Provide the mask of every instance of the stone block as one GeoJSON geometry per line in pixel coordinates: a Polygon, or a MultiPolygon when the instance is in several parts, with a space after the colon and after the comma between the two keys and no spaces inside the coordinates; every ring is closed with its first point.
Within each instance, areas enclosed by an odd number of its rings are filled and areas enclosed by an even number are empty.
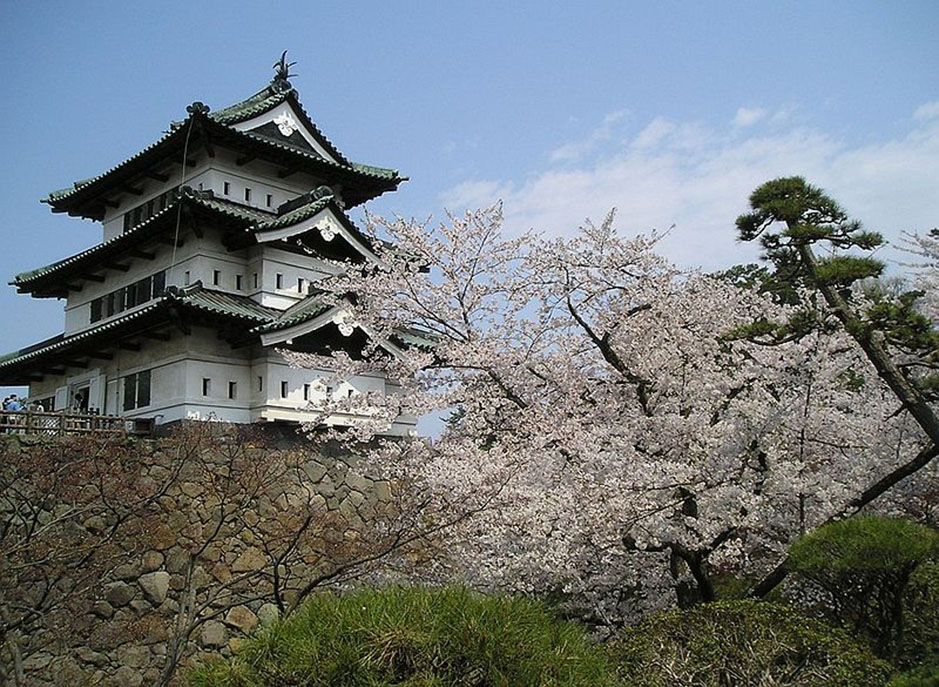
{"type": "Polygon", "coordinates": [[[181,573],[186,569],[189,559],[189,553],[178,547],[173,547],[167,551],[165,558],[165,566],[167,571],[174,574],[181,573]]]}
{"type": "Polygon", "coordinates": [[[110,584],[105,587],[105,599],[111,606],[116,607],[126,606],[136,595],[136,591],[134,587],[124,582],[116,582],[110,584]]]}
{"type": "Polygon", "coordinates": [[[99,600],[94,603],[92,607],[92,613],[99,618],[104,619],[108,619],[112,617],[114,613],[114,609],[111,604],[104,600],[99,600]]]}
{"type": "Polygon", "coordinates": [[[231,567],[232,572],[239,573],[252,571],[261,569],[268,561],[267,557],[260,550],[255,547],[247,547],[236,559],[231,567]]]}
{"type": "Polygon", "coordinates": [[[245,606],[235,606],[226,614],[224,623],[241,631],[247,633],[254,629],[259,623],[258,616],[245,606]]]}
{"type": "Polygon", "coordinates": [[[117,651],[117,662],[121,665],[133,668],[144,668],[149,666],[151,659],[151,654],[149,649],[144,646],[130,644],[120,647],[117,651]]]}
{"type": "Polygon", "coordinates": [[[104,653],[95,651],[87,647],[79,647],[75,653],[79,660],[85,663],[100,667],[108,664],[109,660],[108,656],[104,653]]]}
{"type": "Polygon", "coordinates": [[[142,572],[147,573],[158,570],[164,564],[164,556],[161,552],[155,551],[148,551],[141,557],[141,568],[142,572]]]}
{"type": "Polygon", "coordinates": [[[205,647],[221,647],[226,645],[228,641],[228,633],[224,624],[214,620],[206,622],[203,626],[200,636],[200,643],[205,647]]]}
{"type": "Polygon", "coordinates": [[[277,606],[272,603],[265,603],[257,610],[257,616],[261,625],[266,626],[274,622],[279,618],[280,612],[277,606]]]}
{"type": "Polygon", "coordinates": [[[169,587],[170,575],[167,571],[157,571],[143,575],[138,579],[138,583],[142,590],[145,596],[152,604],[157,605],[161,604],[166,598],[169,587]]]}
{"type": "Polygon", "coordinates": [[[129,666],[121,666],[113,675],[109,683],[110,687],[140,687],[143,682],[143,676],[135,669],[129,666]]]}

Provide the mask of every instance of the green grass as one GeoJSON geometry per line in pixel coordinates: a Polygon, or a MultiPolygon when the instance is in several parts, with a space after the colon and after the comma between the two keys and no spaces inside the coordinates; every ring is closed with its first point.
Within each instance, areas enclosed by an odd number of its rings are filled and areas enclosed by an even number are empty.
{"type": "Polygon", "coordinates": [[[459,587],[439,589],[393,587],[381,590],[366,590],[342,596],[319,595],[286,619],[250,640],[231,662],[215,661],[191,674],[189,683],[195,687],[558,687],[598,686],[609,685],[605,661],[598,649],[592,646],[579,626],[555,619],[543,605],[526,599],[484,596],[459,587]]]}

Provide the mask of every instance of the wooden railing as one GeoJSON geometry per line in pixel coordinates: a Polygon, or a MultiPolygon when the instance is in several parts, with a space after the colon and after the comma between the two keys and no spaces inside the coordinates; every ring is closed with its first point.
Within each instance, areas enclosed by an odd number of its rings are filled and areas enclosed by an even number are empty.
{"type": "Polygon", "coordinates": [[[114,416],[68,411],[49,412],[45,411],[5,411],[0,411],[0,433],[11,434],[33,434],[54,436],[61,435],[96,434],[126,434],[149,435],[153,429],[153,420],[148,418],[131,419],[114,416]]]}

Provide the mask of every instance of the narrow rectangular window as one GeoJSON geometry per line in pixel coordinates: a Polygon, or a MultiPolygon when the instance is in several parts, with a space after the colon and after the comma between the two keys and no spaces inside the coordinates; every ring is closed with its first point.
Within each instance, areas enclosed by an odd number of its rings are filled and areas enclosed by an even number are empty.
{"type": "Polygon", "coordinates": [[[288,392],[288,381],[281,381],[280,392],[281,398],[287,398],[288,392]]]}
{"type": "Polygon", "coordinates": [[[283,274],[279,273],[276,273],[275,285],[277,290],[283,289],[283,283],[284,281],[283,274]]]}
{"type": "Polygon", "coordinates": [[[136,296],[137,284],[135,283],[127,286],[124,290],[124,297],[125,295],[124,305],[125,309],[130,309],[136,305],[136,296]]]}
{"type": "Polygon", "coordinates": [[[136,375],[129,375],[124,377],[123,402],[122,406],[124,411],[133,410],[136,397],[136,375]]]}
{"type": "Polygon", "coordinates": [[[115,308],[116,292],[113,292],[107,295],[107,303],[106,312],[108,317],[115,315],[115,308]]]}
{"type": "Polygon", "coordinates": [[[137,382],[136,403],[138,408],[146,406],[150,404],[150,370],[145,370],[137,373],[137,382]]]}
{"type": "Polygon", "coordinates": [[[209,396],[211,388],[211,382],[210,378],[202,378],[202,396],[209,396]]]}
{"type": "Polygon", "coordinates": [[[253,286],[255,289],[259,287],[259,276],[257,272],[256,272],[254,273],[253,274],[253,286]]]}
{"type": "Polygon", "coordinates": [[[251,188],[246,187],[244,190],[244,199],[247,203],[251,201],[251,188]]]}
{"type": "Polygon", "coordinates": [[[221,273],[220,270],[215,269],[217,270],[213,270],[213,285],[217,286],[220,282],[221,277],[221,273]]]}
{"type": "Polygon", "coordinates": [[[184,285],[187,286],[190,284],[190,270],[189,272],[188,270],[184,272],[184,285]]]}
{"type": "Polygon", "coordinates": [[[311,386],[308,382],[303,385],[303,398],[306,402],[310,400],[310,396],[311,386]]]}
{"type": "Polygon", "coordinates": [[[230,184],[228,181],[224,181],[223,184],[223,194],[226,195],[230,195],[230,184]]]}
{"type": "Polygon", "coordinates": [[[235,280],[235,288],[240,291],[243,290],[243,275],[238,274],[240,275],[236,275],[235,280]]]}
{"type": "Polygon", "coordinates": [[[270,208],[273,204],[273,195],[271,194],[266,194],[266,207],[270,208]]]}
{"type": "Polygon", "coordinates": [[[153,297],[158,297],[164,293],[166,286],[166,274],[165,270],[162,270],[153,275],[152,284],[152,289],[153,297]]]}
{"type": "Polygon", "coordinates": [[[258,377],[257,375],[257,389],[259,392],[263,391],[263,377],[259,375],[258,377]]]}
{"type": "Polygon", "coordinates": [[[297,288],[298,292],[302,294],[304,291],[305,286],[305,282],[304,278],[300,277],[299,277],[297,281],[297,288]]]}
{"type": "Polygon", "coordinates": [[[234,381],[229,381],[228,386],[228,399],[236,399],[237,393],[237,383],[234,381]]]}
{"type": "Polygon", "coordinates": [[[135,303],[138,305],[142,304],[150,300],[152,291],[152,277],[149,276],[137,282],[135,286],[136,292],[136,298],[135,303]]]}
{"type": "Polygon", "coordinates": [[[115,311],[118,313],[122,312],[125,308],[124,295],[124,288],[120,288],[114,292],[114,299],[115,311]]]}
{"type": "Polygon", "coordinates": [[[102,308],[103,298],[97,298],[91,301],[91,309],[90,322],[93,323],[99,321],[102,317],[102,308]]]}

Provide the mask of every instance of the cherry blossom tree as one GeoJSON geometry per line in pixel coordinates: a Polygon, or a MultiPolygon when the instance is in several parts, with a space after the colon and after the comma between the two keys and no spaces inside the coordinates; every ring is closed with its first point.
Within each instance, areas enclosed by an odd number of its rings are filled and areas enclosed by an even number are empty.
{"type": "MultiPolygon", "coordinates": [[[[450,411],[445,429],[437,440],[387,441],[372,458],[391,480],[414,485],[445,504],[443,511],[475,511],[450,530],[449,563],[470,580],[523,592],[552,592],[579,603],[581,612],[600,623],[615,623],[632,609],[713,599],[715,573],[757,574],[779,559],[793,536],[847,509],[872,476],[894,469],[919,443],[918,431],[854,339],[840,331],[818,330],[771,342],[738,334],[756,322],[785,321],[799,311],[726,279],[681,271],[654,252],[658,235],[625,239],[614,230],[612,213],[600,226],[587,223],[573,239],[548,239],[530,233],[509,239],[502,234],[499,206],[457,217],[432,232],[421,224],[399,220],[377,224],[389,242],[375,271],[345,274],[332,284],[335,301],[371,336],[376,354],[359,361],[341,357],[339,376],[377,368],[401,382],[401,394],[385,397],[363,395],[342,401],[373,413],[374,421],[354,436],[373,432],[402,412],[450,411]],[[413,328],[437,339],[433,349],[405,345],[413,328]]],[[[295,354],[296,365],[316,364],[308,355],[295,354]]]]}

